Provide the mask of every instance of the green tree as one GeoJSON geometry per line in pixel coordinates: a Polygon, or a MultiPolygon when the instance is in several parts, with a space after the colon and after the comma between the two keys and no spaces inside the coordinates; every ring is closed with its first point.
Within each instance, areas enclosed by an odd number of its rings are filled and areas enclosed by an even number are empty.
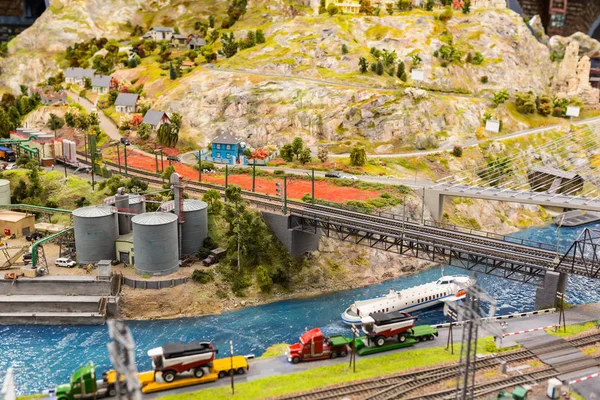
{"type": "Polygon", "coordinates": [[[157,134],[157,139],[160,144],[167,147],[175,147],[178,141],[179,137],[179,128],[175,124],[171,123],[164,123],[159,127],[157,134]]]}
{"type": "Polygon", "coordinates": [[[293,161],[294,156],[294,152],[291,144],[287,144],[283,146],[282,146],[280,150],[280,156],[284,161],[289,162],[293,161]]]}
{"type": "Polygon", "coordinates": [[[181,128],[182,122],[182,115],[178,113],[174,112],[175,113],[172,113],[170,117],[171,123],[172,123],[179,129],[181,128]]]}
{"type": "Polygon", "coordinates": [[[532,92],[525,93],[523,92],[518,92],[515,96],[515,105],[518,112],[522,114],[531,114],[535,113],[537,109],[536,106],[536,99],[532,92]]]}
{"type": "Polygon", "coordinates": [[[536,102],[537,110],[540,115],[547,116],[551,114],[552,113],[553,105],[552,99],[547,95],[540,95],[536,100],[536,102]]]}
{"type": "Polygon", "coordinates": [[[215,17],[214,15],[210,15],[209,18],[209,26],[210,28],[214,28],[215,24],[215,17]]]}
{"type": "Polygon", "coordinates": [[[422,59],[418,53],[414,53],[416,54],[409,54],[409,56],[412,60],[412,68],[413,68],[421,64],[422,63],[422,59]]]}
{"type": "Polygon", "coordinates": [[[400,61],[397,68],[396,76],[400,79],[404,81],[406,81],[405,65],[403,61],[400,61]]]}
{"type": "Polygon", "coordinates": [[[299,159],[300,163],[303,164],[303,165],[311,162],[312,158],[310,150],[308,148],[304,148],[300,154],[299,159]]]}
{"type": "Polygon", "coordinates": [[[177,79],[177,74],[173,66],[173,64],[174,63],[170,62],[169,69],[170,79],[173,80],[177,79]]]}
{"type": "Polygon", "coordinates": [[[463,153],[463,147],[459,145],[454,145],[453,148],[452,153],[455,157],[459,158],[462,157],[463,153]]]}
{"type": "Polygon", "coordinates": [[[393,15],[393,5],[391,3],[387,3],[386,6],[386,10],[390,16],[393,15]]]}
{"type": "Polygon", "coordinates": [[[135,57],[131,57],[129,60],[128,65],[129,68],[136,68],[138,66],[137,59],[135,57]]]}
{"type": "Polygon", "coordinates": [[[469,0],[465,0],[463,4],[462,11],[465,15],[466,14],[470,13],[471,1],[469,0]]]}
{"type": "Polygon", "coordinates": [[[489,161],[487,164],[487,168],[481,170],[477,173],[480,178],[485,181],[492,186],[497,186],[504,181],[509,180],[513,172],[510,158],[500,158],[495,160],[489,161]]]}
{"type": "Polygon", "coordinates": [[[360,57],[359,62],[359,66],[361,74],[362,73],[366,73],[368,70],[368,63],[365,57],[360,57]]]}
{"type": "Polygon", "coordinates": [[[168,165],[170,166],[167,166],[162,174],[162,178],[163,178],[168,181],[173,173],[177,172],[176,171],[173,165],[168,165]]]}
{"type": "Polygon", "coordinates": [[[384,71],[384,67],[382,62],[383,61],[379,60],[376,65],[376,71],[377,75],[383,75],[384,71]]]}
{"type": "Polygon", "coordinates": [[[317,156],[321,162],[325,163],[328,159],[328,151],[327,147],[323,146],[321,147],[319,147],[318,151],[317,156]]]}
{"type": "Polygon", "coordinates": [[[7,114],[9,119],[11,123],[11,130],[16,130],[21,124],[21,116],[19,112],[15,106],[12,106],[8,108],[7,114]]]}
{"type": "Polygon", "coordinates": [[[273,282],[266,268],[260,265],[256,269],[256,281],[258,286],[263,293],[268,293],[272,290],[273,286],[273,282]]]}
{"type": "Polygon", "coordinates": [[[222,48],[217,52],[224,57],[229,58],[233,56],[237,53],[238,49],[238,43],[235,39],[235,36],[233,32],[230,32],[229,36],[225,33],[222,34],[221,39],[222,48]]]}
{"type": "Polygon", "coordinates": [[[85,114],[81,113],[77,115],[76,120],[76,128],[77,128],[83,131],[87,130],[90,126],[90,120],[85,114]]]}
{"type": "Polygon", "coordinates": [[[91,78],[87,77],[85,77],[83,78],[84,84],[84,89],[88,90],[92,89],[92,82],[91,78]]]}
{"type": "Polygon", "coordinates": [[[264,37],[264,33],[262,30],[258,29],[256,32],[256,43],[258,44],[262,44],[266,42],[265,35],[264,37]]]}
{"type": "Polygon", "coordinates": [[[146,140],[149,139],[151,134],[152,128],[148,123],[142,123],[138,126],[137,130],[137,134],[142,140],[146,140]]]}
{"type": "Polygon", "coordinates": [[[68,127],[75,127],[76,121],[75,115],[69,111],[67,111],[64,116],[65,121],[68,127]]]}
{"type": "Polygon", "coordinates": [[[298,136],[293,139],[292,146],[292,150],[294,155],[298,158],[304,148],[304,144],[302,138],[298,136]]]}
{"type": "Polygon", "coordinates": [[[65,123],[64,119],[60,117],[53,113],[50,113],[49,116],[48,123],[48,127],[52,130],[56,132],[56,130],[61,128],[63,127],[65,123]]]}
{"type": "Polygon", "coordinates": [[[1,108],[0,109],[0,137],[5,138],[9,138],[10,134],[11,122],[8,116],[5,111],[1,108]]]}
{"type": "Polygon", "coordinates": [[[502,104],[510,98],[510,96],[507,89],[501,89],[501,90],[494,92],[493,103],[493,107],[497,107],[501,104],[502,104]]]}
{"type": "Polygon", "coordinates": [[[218,215],[221,211],[223,207],[221,200],[221,195],[216,189],[210,189],[203,195],[202,200],[208,204],[208,212],[214,215],[218,215]]]}
{"type": "Polygon", "coordinates": [[[365,148],[361,146],[356,146],[352,148],[350,156],[350,162],[352,166],[361,166],[365,165],[367,160],[365,148]]]}
{"type": "Polygon", "coordinates": [[[339,11],[338,7],[333,3],[330,3],[327,7],[327,11],[330,16],[332,16],[338,13],[339,11]]]}
{"type": "Polygon", "coordinates": [[[434,7],[435,3],[435,0],[427,0],[426,3],[425,7],[427,11],[432,11],[434,7]]]}
{"type": "Polygon", "coordinates": [[[348,54],[349,50],[347,45],[346,44],[342,44],[341,48],[341,52],[343,56],[344,55],[348,54]]]}

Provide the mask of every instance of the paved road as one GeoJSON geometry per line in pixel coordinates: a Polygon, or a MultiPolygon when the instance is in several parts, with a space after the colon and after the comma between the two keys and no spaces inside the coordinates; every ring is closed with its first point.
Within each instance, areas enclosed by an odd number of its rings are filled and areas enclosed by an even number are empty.
{"type": "MultiPolygon", "coordinates": [[[[100,121],[100,127],[112,140],[119,141],[123,137],[120,133],[117,127],[113,121],[102,112],[102,110],[96,110],[100,121]]],[[[93,103],[86,99],[77,95],[76,93],[69,91],[68,93],[72,100],[80,104],[88,113],[97,107],[93,103]]],[[[134,146],[128,146],[128,155],[131,152],[136,152],[150,157],[154,157],[154,154],[148,153],[134,146]]]]}
{"type": "MultiPolygon", "coordinates": [[[[329,365],[349,362],[348,358],[301,363],[296,365],[289,363],[284,356],[263,359],[249,360],[250,372],[241,376],[235,375],[235,382],[241,383],[275,375],[283,375],[329,365]]],[[[505,332],[512,332],[556,324],[558,320],[558,314],[544,314],[527,318],[520,319],[502,320],[509,321],[505,332]]],[[[568,325],[596,320],[600,314],[600,303],[589,305],[577,306],[565,312],[568,325]]],[[[199,391],[203,389],[230,385],[230,379],[221,379],[215,382],[197,386],[177,389],[145,395],[144,398],[150,399],[172,394],[178,394],[199,391]]],[[[441,329],[436,340],[419,343],[417,348],[441,347],[446,345],[448,336],[448,329],[441,329]]],[[[380,354],[358,357],[359,360],[370,357],[374,357],[416,349],[410,348],[398,349],[380,354]]],[[[462,336],[462,330],[460,327],[453,330],[454,343],[460,343],[462,336]]],[[[491,332],[480,332],[480,337],[493,336],[491,332]]],[[[504,340],[503,346],[515,345],[511,340],[504,340]]],[[[518,336],[525,337],[530,334],[524,334],[518,336]]]]}

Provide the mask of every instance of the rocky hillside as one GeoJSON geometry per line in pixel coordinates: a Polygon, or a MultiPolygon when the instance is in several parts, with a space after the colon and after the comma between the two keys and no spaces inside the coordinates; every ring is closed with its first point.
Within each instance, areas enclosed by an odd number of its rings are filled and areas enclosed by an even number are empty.
{"type": "MultiPolygon", "coordinates": [[[[314,14],[306,0],[248,1],[247,13],[231,28],[217,33],[234,32],[236,39],[244,38],[249,30],[262,29],[266,42],[241,51],[230,58],[219,57],[215,64],[204,64],[202,56],[195,60],[200,65],[173,82],[167,72],[160,70],[158,56],[146,57],[139,66],[131,69],[120,67],[112,75],[144,86],[145,95],[156,107],[183,115],[185,143],[207,144],[218,130],[234,131],[253,145],[288,142],[293,135],[302,134],[309,144],[333,143],[332,151],[344,152],[356,143],[365,144],[371,152],[385,154],[411,149],[446,148],[484,136],[482,118],[486,112],[503,121],[504,130],[528,128],[530,121],[520,118],[504,106],[491,110],[489,98],[494,91],[505,89],[512,93],[530,90],[537,94],[547,92],[557,64],[551,62],[548,47],[538,41],[520,17],[510,10],[492,9],[476,10],[466,15],[456,10],[449,18],[441,18],[442,11],[415,10],[375,16],[314,14]],[[405,82],[387,71],[381,76],[373,72],[360,73],[358,66],[361,56],[374,65],[377,60],[370,52],[371,48],[396,54],[394,65],[404,62],[408,76],[405,82]],[[415,89],[409,72],[418,57],[425,74],[422,90],[415,89]]],[[[124,51],[129,46],[135,26],[144,32],[152,26],[160,25],[177,27],[184,33],[195,32],[194,23],[216,15],[215,27],[219,28],[226,15],[228,1],[196,2],[181,0],[161,0],[148,3],[137,0],[51,0],[51,6],[35,24],[10,43],[8,56],[0,61],[0,85],[16,90],[21,83],[36,83],[69,65],[61,51],[79,41],[102,36],[121,40],[124,51]]],[[[208,47],[215,51],[222,47],[221,39],[208,47]]]]}

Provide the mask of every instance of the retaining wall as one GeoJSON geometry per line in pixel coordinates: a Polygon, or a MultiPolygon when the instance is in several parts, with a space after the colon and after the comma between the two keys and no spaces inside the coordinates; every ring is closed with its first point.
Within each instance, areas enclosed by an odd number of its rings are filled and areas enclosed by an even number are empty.
{"type": "Polygon", "coordinates": [[[122,279],[124,284],[135,289],[135,288],[142,289],[157,289],[168,288],[180,285],[185,283],[190,279],[186,277],[182,278],[174,279],[158,281],[142,281],[124,277],[122,279]]]}
{"type": "Polygon", "coordinates": [[[63,295],[70,294],[94,296],[104,296],[111,295],[111,281],[100,281],[95,279],[95,277],[62,277],[46,276],[35,278],[20,278],[16,281],[10,280],[0,279],[0,295],[63,295]]]}

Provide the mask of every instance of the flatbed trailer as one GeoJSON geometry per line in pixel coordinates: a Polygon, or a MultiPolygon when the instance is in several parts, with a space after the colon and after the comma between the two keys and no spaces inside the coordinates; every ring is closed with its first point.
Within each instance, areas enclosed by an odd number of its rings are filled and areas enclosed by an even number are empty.
{"type": "Polygon", "coordinates": [[[404,342],[390,341],[383,345],[378,347],[371,343],[367,337],[360,337],[356,339],[356,348],[357,354],[361,356],[383,352],[406,347],[412,346],[419,342],[429,340],[433,340],[438,334],[437,330],[428,325],[421,325],[411,328],[407,333],[406,339],[404,342]]]}
{"type": "MultiPolygon", "coordinates": [[[[137,373],[142,387],[142,393],[150,393],[190,386],[213,382],[228,375],[232,370],[237,374],[243,374],[249,370],[248,362],[244,356],[235,356],[231,358],[214,359],[212,368],[210,368],[209,373],[199,378],[191,376],[182,376],[169,383],[163,381],[159,374],[154,371],[148,371],[137,373]]],[[[113,385],[116,381],[116,371],[112,370],[107,372],[106,378],[109,385],[113,385]]]]}

